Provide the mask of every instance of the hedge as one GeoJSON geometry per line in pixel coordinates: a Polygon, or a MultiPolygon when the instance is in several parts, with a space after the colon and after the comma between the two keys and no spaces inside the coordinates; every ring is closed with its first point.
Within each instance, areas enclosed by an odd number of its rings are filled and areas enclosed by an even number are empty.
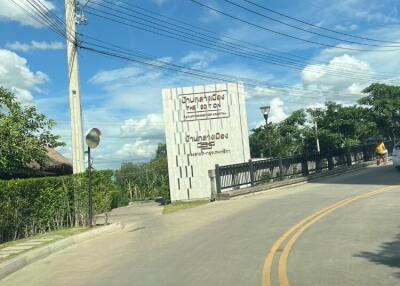
{"type": "MultiPolygon", "coordinates": [[[[36,234],[67,227],[82,226],[86,226],[88,221],[88,187],[86,174],[68,176],[38,178],[32,179],[18,179],[6,181],[0,181],[0,243],[21,238],[30,236],[36,234]]],[[[97,171],[93,173],[93,193],[94,209],[97,214],[111,210],[111,202],[117,193],[112,171],[97,171]]]]}

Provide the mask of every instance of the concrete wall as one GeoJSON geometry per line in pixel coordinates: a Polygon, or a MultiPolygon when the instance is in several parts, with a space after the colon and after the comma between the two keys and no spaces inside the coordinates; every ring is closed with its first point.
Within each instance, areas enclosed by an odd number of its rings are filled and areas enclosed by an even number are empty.
{"type": "Polygon", "coordinates": [[[243,85],[239,83],[229,83],[200,86],[166,89],[162,90],[164,109],[164,114],[170,185],[171,201],[191,200],[210,197],[210,182],[208,176],[208,170],[215,168],[215,164],[224,165],[244,162],[250,160],[247,119],[245,107],[245,98],[243,85]]]}

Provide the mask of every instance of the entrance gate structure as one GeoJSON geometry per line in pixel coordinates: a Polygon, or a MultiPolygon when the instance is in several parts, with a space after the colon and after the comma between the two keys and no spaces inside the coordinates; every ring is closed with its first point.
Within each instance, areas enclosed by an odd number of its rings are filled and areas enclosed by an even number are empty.
{"type": "Polygon", "coordinates": [[[162,89],[169,175],[171,201],[182,201],[195,199],[210,198],[211,192],[210,180],[208,176],[208,170],[214,169],[216,164],[225,165],[247,162],[250,158],[248,131],[245,101],[244,87],[242,83],[226,83],[179,88],[162,89]]]}

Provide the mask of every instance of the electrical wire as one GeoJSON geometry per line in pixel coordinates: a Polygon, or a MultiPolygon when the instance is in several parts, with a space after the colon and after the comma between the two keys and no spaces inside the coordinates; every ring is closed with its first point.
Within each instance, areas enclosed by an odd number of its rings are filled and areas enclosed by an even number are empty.
{"type": "MultiPolygon", "coordinates": [[[[240,77],[235,77],[227,75],[214,73],[210,73],[182,66],[159,60],[153,58],[151,59],[129,52],[118,50],[84,41],[83,44],[87,43],[88,46],[84,45],[80,48],[100,54],[125,60],[129,62],[139,63],[150,66],[154,68],[163,69],[170,71],[187,74],[196,77],[204,79],[210,79],[222,82],[232,82],[243,81],[247,86],[256,87],[266,87],[273,90],[291,90],[303,94],[306,92],[312,93],[313,92],[320,96],[323,93],[335,94],[332,96],[343,95],[357,96],[359,94],[344,93],[339,91],[313,90],[306,90],[286,85],[286,87],[273,87],[269,86],[264,82],[252,79],[240,77]]],[[[311,98],[315,99],[315,95],[311,98]]],[[[303,97],[307,97],[305,94],[303,97]]]]}
{"type": "Polygon", "coordinates": [[[389,49],[379,50],[363,49],[347,47],[333,45],[319,42],[305,39],[282,32],[265,27],[238,17],[205,4],[200,2],[196,0],[189,0],[200,6],[208,9],[222,15],[249,25],[260,29],[266,31],[282,36],[313,44],[336,49],[356,51],[375,52],[399,51],[399,49],[389,49]]]}
{"type": "Polygon", "coordinates": [[[35,13],[27,7],[22,5],[16,1],[14,0],[10,0],[14,5],[24,11],[34,20],[40,25],[43,26],[48,27],[54,32],[61,37],[64,38],[64,34],[60,31],[59,32],[58,28],[50,24],[44,19],[39,15],[35,15],[37,14],[35,13]]]}
{"type": "MultiPolygon", "coordinates": [[[[91,12],[86,13],[96,16],[121,24],[134,28],[154,33],[159,35],[164,36],[186,42],[198,46],[217,51],[255,60],[283,67],[295,69],[303,72],[303,66],[295,66],[277,61],[272,60],[263,58],[259,56],[241,52],[233,51],[226,47],[221,47],[217,45],[202,41],[197,39],[178,35],[178,37],[163,33],[158,30],[157,31],[153,30],[146,29],[141,26],[137,26],[132,24],[123,22],[116,19],[110,18],[106,16],[91,12]]],[[[363,81],[370,79],[370,80],[375,81],[379,79],[378,77],[370,75],[364,75],[357,77],[357,73],[342,69],[344,70],[336,70],[336,73],[331,72],[330,75],[331,75],[343,78],[347,77],[348,78],[363,81]]],[[[319,73],[324,72],[319,70],[316,71],[312,65],[308,70],[310,72],[319,73]]],[[[103,13],[110,14],[110,13],[102,11],[100,12],[103,13]]],[[[165,32],[170,33],[166,29],[165,32]]]]}
{"type": "Polygon", "coordinates": [[[400,48],[400,46],[391,46],[363,43],[344,39],[326,35],[299,27],[291,24],[271,17],[261,13],[248,8],[230,0],[222,0],[234,6],[246,11],[262,17],[281,24],[301,31],[315,35],[326,38],[344,42],[351,44],[376,47],[385,48],[400,48]]]}
{"type": "MultiPolygon", "coordinates": [[[[216,76],[216,74],[213,75],[209,73],[201,73],[201,71],[194,71],[191,69],[187,69],[186,67],[178,66],[180,67],[175,66],[172,70],[175,72],[180,72],[184,71],[184,73],[197,77],[202,78],[210,79],[210,78],[221,81],[227,81],[227,80],[231,81],[232,77],[224,75],[220,75],[220,74],[216,76]],[[180,69],[186,69],[184,70],[177,70],[177,68],[180,69]]],[[[144,62],[140,60],[134,60],[134,62],[149,65],[149,64],[154,67],[159,68],[167,68],[163,66],[166,63],[161,63],[161,67],[159,60],[158,63],[154,64],[154,59],[152,59],[152,60],[144,62]]],[[[96,52],[100,52],[103,54],[115,57],[118,57],[129,61],[132,62],[133,58],[127,58],[126,56],[122,56],[117,54],[107,53],[107,52],[103,50],[102,51],[91,49],[96,52]]],[[[246,85],[250,85],[249,84],[254,86],[255,87],[259,87],[260,83],[259,82],[255,84],[249,83],[247,79],[246,85]]],[[[319,93],[324,92],[332,92],[330,91],[326,91],[318,90],[319,93]]],[[[242,80],[239,78],[235,78],[235,80],[242,80]]],[[[352,94],[350,95],[354,96],[357,94],[352,94]]],[[[171,69],[171,66],[169,66],[168,69],[171,69]]],[[[278,88],[272,88],[276,90],[278,88]]],[[[301,90],[302,93],[305,90],[301,90]]],[[[170,63],[167,64],[170,65],[170,63]]],[[[117,51],[120,52],[122,51],[117,51]]],[[[272,87],[267,87],[270,88],[272,87]]]]}
{"type": "Polygon", "coordinates": [[[262,9],[281,16],[312,27],[315,28],[327,31],[333,33],[350,37],[365,40],[384,43],[392,43],[399,44],[400,42],[393,41],[389,41],[372,38],[363,36],[359,36],[331,29],[308,22],[304,20],[299,19],[277,11],[272,9],[249,0],[241,0],[262,9]]]}
{"type": "MultiPolygon", "coordinates": [[[[88,13],[114,22],[132,27],[141,30],[154,33],[171,38],[190,43],[195,45],[204,47],[221,52],[235,55],[280,66],[282,67],[291,68],[303,71],[304,67],[304,63],[295,62],[297,61],[275,58],[271,58],[270,55],[252,53],[255,51],[243,46],[239,46],[240,50],[235,50],[236,46],[231,43],[222,41],[223,44],[216,43],[216,44],[210,42],[210,36],[203,34],[205,37],[189,34],[185,32],[182,36],[182,31],[176,31],[180,34],[173,33],[171,37],[171,27],[159,26],[153,26],[158,24],[152,21],[151,23],[155,25],[145,25],[153,30],[143,29],[143,24],[128,18],[122,17],[118,15],[91,7],[96,11],[116,18],[112,18],[94,13],[90,12],[88,13]],[[119,18],[131,22],[129,23],[119,21],[119,18]],[[136,23],[141,26],[129,24],[132,22],[136,23]]],[[[336,69],[324,66],[326,67],[322,67],[324,71],[328,71],[330,75],[341,77],[347,77],[361,81],[369,80],[375,80],[382,78],[370,73],[362,72],[355,72],[344,69],[336,69]],[[357,75],[362,75],[362,77],[357,77],[357,75]]],[[[319,66],[317,71],[312,67],[307,70],[310,72],[315,72],[320,73],[321,66],[319,66]]],[[[103,5],[103,7],[113,10],[117,12],[122,12],[103,5]]],[[[219,39],[212,36],[211,37],[218,41],[219,39]]],[[[178,28],[185,28],[181,26],[178,28]]],[[[192,29],[191,32],[195,32],[192,29]]],[[[142,20],[147,20],[142,18],[142,20]]]]}
{"type": "MultiPolygon", "coordinates": [[[[158,20],[168,24],[183,28],[196,34],[200,31],[207,33],[208,34],[202,34],[211,37],[208,35],[213,35],[212,38],[224,41],[232,44],[235,43],[235,44],[239,43],[247,49],[252,50],[259,52],[263,51],[265,53],[267,50],[267,54],[273,57],[288,60],[297,61],[303,64],[309,65],[312,64],[320,64],[324,62],[309,59],[292,53],[277,50],[267,47],[258,44],[253,42],[249,42],[235,38],[225,35],[222,36],[214,31],[204,28],[205,27],[196,26],[184,21],[170,17],[164,15],[142,7],[138,5],[128,2],[121,0],[118,1],[118,3],[111,2],[110,0],[104,0],[101,2],[110,4],[113,7],[120,7],[137,14],[148,17],[152,19],[158,20]],[[161,20],[160,18],[168,20],[169,21],[161,20]],[[221,40],[223,39],[231,40],[229,41],[221,40]],[[278,55],[282,54],[286,56],[278,55]],[[147,14],[154,15],[150,16],[147,14]],[[159,18],[154,17],[152,16],[156,16],[159,18]],[[178,23],[178,25],[173,23],[178,23]],[[137,10],[141,12],[135,11],[137,10]]],[[[345,67],[341,65],[336,63],[331,65],[334,67],[345,67]]],[[[380,73],[383,75],[393,76],[393,74],[385,73],[380,73]]]]}
{"type": "MultiPolygon", "coordinates": [[[[342,77],[349,71],[343,70],[345,71],[338,71],[340,72],[340,76],[342,77]]],[[[367,80],[367,77],[364,76],[362,79],[363,80],[367,80]]],[[[278,62],[273,62],[273,64],[279,64],[277,65],[281,64],[279,62],[277,63],[278,62]]],[[[250,57],[254,59],[254,55],[250,55],[250,57]]],[[[376,77],[371,77],[371,81],[373,79],[376,79],[376,77]]],[[[354,79],[361,80],[360,78],[356,78],[352,77],[354,79]]],[[[240,56],[245,56],[249,57],[249,55],[243,55],[243,54],[240,56]]],[[[296,67],[296,69],[300,69],[300,67],[296,67]]],[[[310,70],[309,68],[309,71],[312,71],[312,69],[310,70]]],[[[60,20],[58,21],[62,23],[60,20]]],[[[36,1],[34,0],[33,0],[31,1],[36,1]]],[[[260,60],[260,58],[257,59],[260,60]]],[[[267,62],[272,62],[270,61],[269,61],[267,62]]],[[[41,0],[37,0],[39,1],[41,0]]],[[[371,76],[370,74],[369,76],[371,76]]],[[[302,68],[301,69],[302,71],[302,68]]]]}

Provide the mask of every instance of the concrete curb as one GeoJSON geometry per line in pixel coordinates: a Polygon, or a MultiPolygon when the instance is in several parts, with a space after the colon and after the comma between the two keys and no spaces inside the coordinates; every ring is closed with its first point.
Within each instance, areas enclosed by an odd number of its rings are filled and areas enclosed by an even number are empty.
{"type": "Polygon", "coordinates": [[[99,235],[107,234],[115,231],[120,230],[125,228],[124,224],[118,222],[105,226],[91,230],[59,240],[53,243],[28,251],[0,264],[0,280],[22,268],[36,261],[44,258],[58,251],[78,243],[83,242],[96,237],[99,235]]]}
{"type": "Polygon", "coordinates": [[[363,169],[376,163],[373,161],[356,164],[348,167],[337,168],[331,171],[326,171],[321,173],[315,174],[308,176],[285,180],[272,183],[268,184],[261,184],[256,186],[233,190],[223,192],[217,195],[217,200],[229,200],[230,198],[247,195],[270,190],[291,185],[295,185],[326,178],[341,175],[347,173],[353,172],[357,170],[363,169]]]}

